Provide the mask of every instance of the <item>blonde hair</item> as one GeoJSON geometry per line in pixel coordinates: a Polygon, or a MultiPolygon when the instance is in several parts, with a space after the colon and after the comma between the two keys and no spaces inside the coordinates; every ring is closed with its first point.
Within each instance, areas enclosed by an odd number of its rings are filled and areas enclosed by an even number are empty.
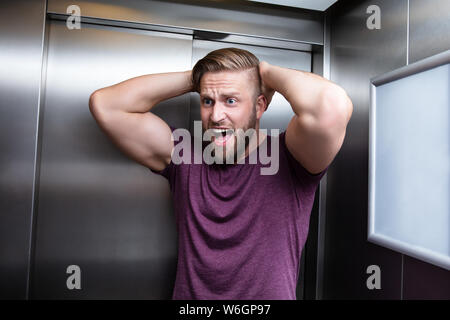
{"type": "Polygon", "coordinates": [[[259,74],[259,59],[252,53],[246,50],[229,47],[231,48],[226,48],[215,50],[209,53],[203,58],[198,61],[193,68],[192,73],[192,82],[194,91],[200,93],[200,82],[203,75],[207,72],[234,71],[242,71],[247,70],[251,72],[251,76],[255,79],[255,94],[260,95],[261,81],[259,74]]]}

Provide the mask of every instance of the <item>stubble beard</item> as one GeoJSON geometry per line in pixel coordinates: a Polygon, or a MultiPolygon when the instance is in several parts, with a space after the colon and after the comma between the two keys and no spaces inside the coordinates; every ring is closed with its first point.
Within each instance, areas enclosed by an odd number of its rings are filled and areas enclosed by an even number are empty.
{"type": "MultiPolygon", "coordinates": [[[[256,103],[255,103],[252,110],[253,110],[248,122],[245,127],[240,130],[235,129],[232,139],[234,139],[233,148],[226,147],[228,143],[223,146],[223,155],[221,156],[220,154],[216,155],[214,149],[211,154],[214,159],[214,164],[218,166],[223,167],[230,164],[236,164],[238,160],[244,157],[249,145],[251,140],[256,132],[256,103]],[[254,129],[255,130],[250,137],[244,137],[245,132],[250,129],[254,129]],[[238,147],[238,143],[242,143],[244,141],[245,144],[244,147],[238,147]],[[237,133],[240,136],[236,136],[237,133]],[[222,161],[222,163],[219,162],[222,161]]],[[[211,142],[203,141],[203,150],[211,142]]],[[[204,135],[205,130],[203,130],[204,135]]]]}

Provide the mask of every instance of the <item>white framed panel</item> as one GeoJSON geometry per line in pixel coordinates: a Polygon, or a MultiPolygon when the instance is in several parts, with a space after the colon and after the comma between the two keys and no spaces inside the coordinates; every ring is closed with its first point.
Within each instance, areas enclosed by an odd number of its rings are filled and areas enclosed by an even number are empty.
{"type": "Polygon", "coordinates": [[[450,50],[371,79],[370,131],[369,138],[369,213],[368,240],[373,242],[444,268],[450,269],[450,130],[450,50]]]}

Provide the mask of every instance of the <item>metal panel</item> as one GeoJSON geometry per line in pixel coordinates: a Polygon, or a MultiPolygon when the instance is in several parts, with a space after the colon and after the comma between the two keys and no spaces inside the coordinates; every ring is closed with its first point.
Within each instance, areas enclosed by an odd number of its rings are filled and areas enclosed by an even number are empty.
{"type": "Polygon", "coordinates": [[[317,11],[269,6],[245,1],[209,1],[201,0],[179,1],[170,0],[166,1],[124,0],[96,0],[84,1],[62,0],[48,0],[48,13],[67,15],[67,6],[72,5],[79,5],[82,17],[97,18],[141,24],[142,28],[165,26],[194,30],[223,32],[234,35],[249,35],[282,40],[300,41],[315,44],[323,44],[323,32],[322,13],[317,11]]]}
{"type": "MultiPolygon", "coordinates": [[[[411,63],[419,60],[450,49],[450,20],[449,16],[450,8],[450,2],[447,0],[435,0],[431,1],[413,0],[409,0],[409,19],[410,33],[409,44],[409,59],[411,63]]],[[[450,280],[449,271],[417,260],[406,256],[404,257],[403,298],[408,299],[450,299],[450,280]]]]}
{"type": "MultiPolygon", "coordinates": [[[[323,272],[325,251],[326,219],[326,208],[327,174],[321,179],[319,186],[313,209],[314,215],[311,216],[310,227],[310,231],[315,237],[309,237],[306,246],[306,261],[307,265],[305,269],[305,288],[304,299],[312,299],[317,300],[321,299],[323,290],[323,272]]],[[[314,46],[312,56],[312,72],[320,75],[326,79],[330,79],[330,45],[331,37],[330,30],[330,18],[329,13],[325,13],[324,20],[324,46],[314,46]]]]}
{"type": "Polygon", "coordinates": [[[401,295],[401,255],[371,243],[367,242],[368,202],[368,142],[370,89],[370,78],[380,74],[402,66],[406,63],[407,0],[397,1],[380,0],[376,1],[355,1],[339,2],[332,8],[331,39],[331,80],[344,88],[352,100],[354,108],[352,118],[348,125],[344,143],[327,174],[327,203],[323,299],[339,298],[366,299],[398,299],[401,295]],[[367,276],[366,270],[369,265],[378,265],[382,273],[382,290],[369,290],[366,285],[367,276]],[[366,12],[369,5],[379,5],[382,17],[380,30],[369,30],[366,26],[366,20],[369,16],[366,12]]]}
{"type": "Polygon", "coordinates": [[[434,0],[430,1],[416,0],[409,0],[410,4],[409,9],[410,42],[409,53],[409,59],[410,63],[417,61],[430,56],[450,49],[450,1],[446,0],[434,0]]]}
{"type": "Polygon", "coordinates": [[[25,299],[27,295],[27,285],[32,219],[33,195],[35,168],[37,122],[39,110],[39,102],[46,4],[45,0],[19,0],[17,1],[0,1],[0,8],[0,79],[0,195],[0,299],[25,299]]]}
{"type": "Polygon", "coordinates": [[[403,295],[403,299],[407,300],[414,299],[437,299],[450,300],[450,273],[449,271],[410,257],[404,255],[404,270],[403,274],[404,278],[403,295]]]}
{"type": "MultiPolygon", "coordinates": [[[[304,52],[266,47],[236,44],[228,42],[224,42],[201,40],[195,39],[193,45],[192,66],[209,52],[218,49],[228,47],[235,47],[247,50],[256,55],[260,61],[264,60],[271,64],[289,68],[311,72],[311,52],[304,52]]],[[[264,129],[281,129],[280,132],[286,129],[289,122],[294,114],[292,108],[284,97],[276,91],[269,107],[260,120],[260,128],[264,129]]],[[[191,134],[193,134],[193,121],[200,121],[200,102],[198,93],[191,93],[191,134]]],[[[304,290],[305,252],[303,249],[300,264],[300,275],[296,294],[298,299],[303,299],[304,290]]],[[[316,217],[318,208],[316,203],[312,210],[311,215],[316,217]]],[[[310,237],[315,237],[318,235],[310,233],[310,237]]],[[[269,40],[267,45],[272,44],[269,40]]],[[[316,233],[313,228],[312,233],[316,233]]],[[[272,133],[268,130],[268,134],[272,133]]]]}
{"type": "MultiPolygon", "coordinates": [[[[301,265],[299,282],[297,288],[297,299],[308,300],[313,300],[317,299],[321,284],[321,279],[323,262],[323,248],[325,231],[324,226],[324,220],[326,213],[326,184],[327,174],[325,174],[321,180],[318,187],[311,212],[309,228],[309,234],[302,253],[301,265]]],[[[325,14],[324,21],[324,46],[313,45],[311,53],[311,72],[326,78],[325,70],[329,65],[325,62],[329,61],[329,56],[326,51],[329,50],[329,25],[325,14]]]]}
{"type": "MultiPolygon", "coordinates": [[[[176,268],[177,238],[169,187],[166,180],[128,158],[117,149],[97,125],[88,108],[89,95],[95,90],[142,74],[188,70],[191,64],[192,36],[83,24],[80,30],[69,30],[62,21],[52,21],[50,25],[45,104],[43,112],[42,143],[40,170],[39,199],[37,211],[35,265],[32,276],[32,298],[42,299],[55,298],[75,299],[84,298],[166,299],[171,297],[176,268]],[[81,289],[69,290],[65,284],[69,275],[65,271],[72,264],[81,268],[81,289]]],[[[151,110],[169,124],[178,127],[188,128],[189,103],[188,94],[159,104],[151,110]]]]}
{"type": "Polygon", "coordinates": [[[334,3],[338,0],[299,0],[295,1],[289,0],[280,0],[276,1],[272,0],[248,0],[251,1],[260,2],[274,4],[284,6],[294,7],[301,8],[305,8],[315,10],[324,11],[334,3]]]}
{"type": "Polygon", "coordinates": [[[272,48],[295,50],[300,51],[312,51],[313,46],[316,47],[323,47],[320,45],[313,45],[305,43],[292,41],[280,40],[269,39],[260,37],[250,36],[244,36],[230,35],[226,33],[213,32],[195,31],[194,34],[195,39],[202,40],[217,41],[230,43],[235,44],[251,45],[256,46],[260,46],[272,48]]]}

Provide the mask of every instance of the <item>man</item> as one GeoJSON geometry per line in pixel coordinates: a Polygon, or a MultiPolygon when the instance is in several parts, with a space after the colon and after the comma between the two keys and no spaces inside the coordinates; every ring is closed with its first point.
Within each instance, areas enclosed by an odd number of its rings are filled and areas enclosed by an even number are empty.
{"type": "Polygon", "coordinates": [[[342,145],[347,125],[353,110],[352,103],[342,88],[324,78],[305,72],[280,67],[261,62],[250,52],[234,48],[227,48],[211,52],[197,63],[191,71],[144,75],[95,91],[90,98],[90,110],[100,126],[121,150],[133,159],[168,179],[173,197],[178,231],[178,263],[173,299],[296,299],[295,293],[301,252],[307,237],[310,214],[318,184],[342,145]],[[222,148],[224,160],[234,160],[221,165],[186,163],[175,165],[170,155],[179,141],[172,141],[172,129],[161,119],[148,111],[160,101],[196,90],[200,95],[200,109],[203,132],[211,129],[214,134],[211,140],[218,150],[222,148]],[[295,113],[286,130],[276,137],[264,134],[259,128],[259,121],[270,102],[276,90],[287,99],[295,113]],[[237,160],[245,159],[265,143],[268,151],[273,143],[279,143],[277,154],[279,169],[273,175],[260,174],[261,161],[254,164],[238,164],[237,160]],[[239,153],[238,130],[254,129],[256,134],[250,136],[251,143],[246,141],[243,153],[239,153]]]}

